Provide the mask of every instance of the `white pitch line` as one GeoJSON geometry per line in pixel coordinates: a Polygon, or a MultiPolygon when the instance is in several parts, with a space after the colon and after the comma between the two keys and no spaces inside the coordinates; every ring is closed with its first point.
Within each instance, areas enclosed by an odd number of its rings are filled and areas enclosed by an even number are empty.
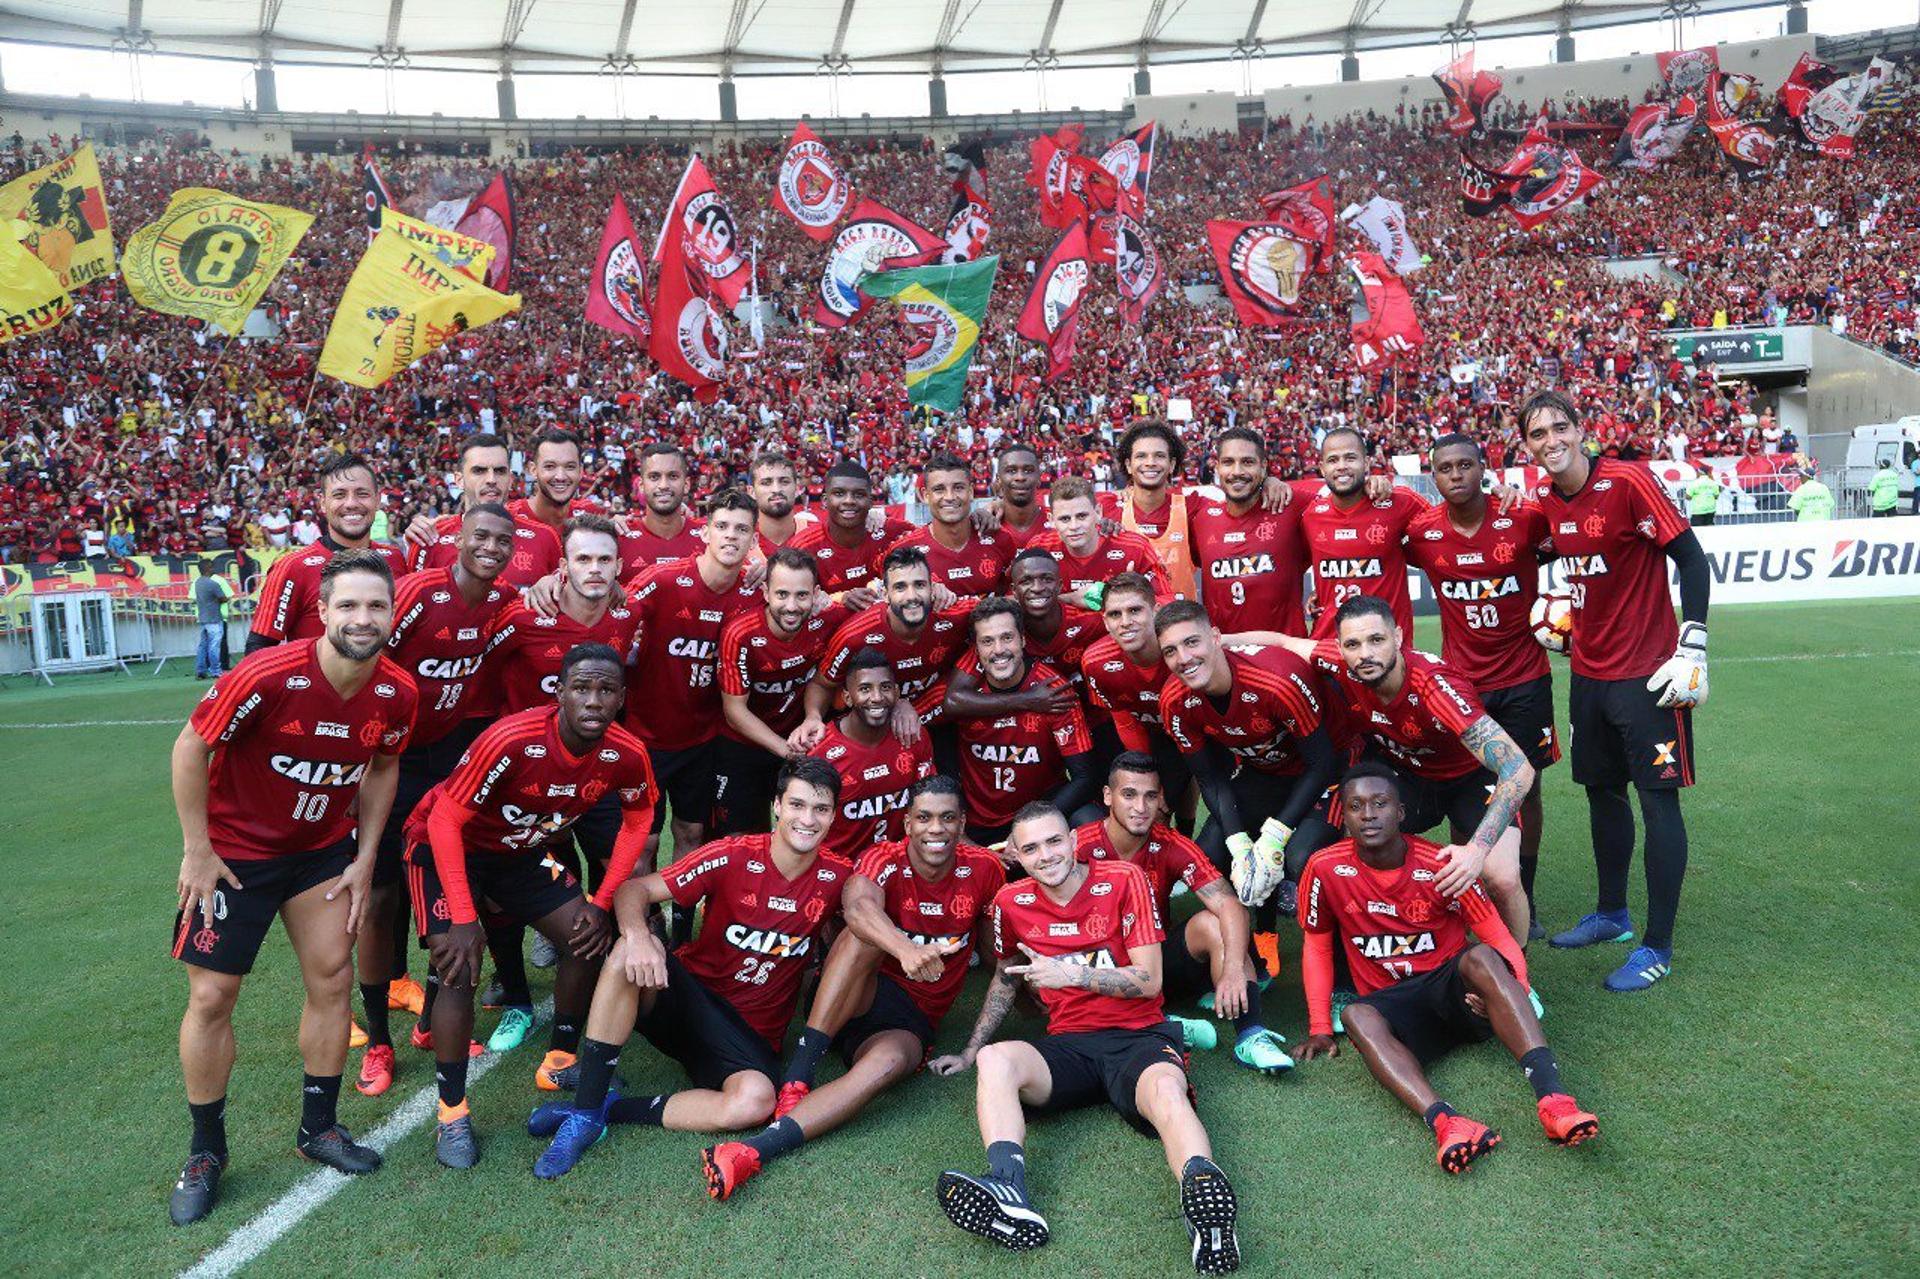
{"type": "MultiPolygon", "coordinates": [[[[270,1206],[235,1230],[222,1245],[182,1273],[181,1279],[227,1279],[258,1258],[326,1202],[358,1180],[326,1167],[307,1174],[270,1206]]],[[[383,1154],[436,1116],[437,1089],[432,1084],[415,1093],[361,1142],[383,1154]]],[[[489,1052],[471,1062],[468,1078],[470,1088],[503,1059],[503,1055],[489,1052]]],[[[537,1020],[546,1021],[552,1014],[552,1001],[549,997],[536,1008],[537,1020]]]]}
{"type": "Polygon", "coordinates": [[[1920,649],[1898,649],[1890,650],[1854,651],[1833,653],[1785,654],[1769,654],[1714,658],[1709,658],[1709,667],[1726,664],[1746,664],[1879,658],[1899,658],[1920,656],[1920,649]]]}
{"type": "Polygon", "coordinates": [[[0,730],[31,729],[37,730],[86,728],[93,727],[149,726],[178,724],[185,721],[176,718],[166,719],[89,720],[85,721],[0,723],[0,730]]]}

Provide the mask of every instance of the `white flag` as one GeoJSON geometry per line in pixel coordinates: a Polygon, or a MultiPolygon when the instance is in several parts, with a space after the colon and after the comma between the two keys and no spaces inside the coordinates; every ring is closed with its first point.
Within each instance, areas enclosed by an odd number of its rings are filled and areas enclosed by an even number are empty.
{"type": "Polygon", "coordinates": [[[1351,221],[1367,236],[1383,259],[1398,275],[1407,276],[1420,269],[1423,264],[1422,254],[1412,241],[1407,226],[1403,207],[1398,203],[1376,195],[1352,215],[1351,221]]]}

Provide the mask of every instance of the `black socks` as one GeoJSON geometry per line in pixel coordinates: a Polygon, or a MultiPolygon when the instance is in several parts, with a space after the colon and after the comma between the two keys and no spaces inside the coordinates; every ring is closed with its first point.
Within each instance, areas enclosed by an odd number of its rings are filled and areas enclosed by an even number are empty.
{"type": "Polygon", "coordinates": [[[1437,1101],[1424,1112],[1423,1118],[1430,1128],[1437,1129],[1437,1125],[1441,1117],[1455,1114],[1454,1108],[1442,1101],[1437,1101]]]}
{"type": "Polygon", "coordinates": [[[1519,1062],[1538,1099],[1563,1091],[1558,1070],[1557,1062],[1550,1048],[1541,1045],[1520,1057],[1519,1062]]]}
{"type": "Polygon", "coordinates": [[[1018,1142],[1000,1141],[986,1147],[990,1174],[1010,1183],[1024,1196],[1026,1192],[1024,1149],[1018,1142]]]}
{"type": "Polygon", "coordinates": [[[208,1153],[224,1162],[228,1154],[224,1119],[226,1099],[223,1097],[215,1101],[206,1103],[188,1103],[192,1125],[190,1154],[208,1153]]]}
{"type": "Polygon", "coordinates": [[[800,1147],[806,1140],[804,1132],[790,1116],[783,1116],[770,1124],[758,1133],[746,1140],[745,1144],[751,1147],[765,1160],[780,1156],[800,1147]]]}
{"type": "Polygon", "coordinates": [[[314,1137],[335,1126],[337,1119],[337,1102],[341,1084],[341,1075],[319,1076],[303,1074],[301,1138],[314,1137]]]}
{"type": "Polygon", "coordinates": [[[619,1055],[619,1046],[585,1037],[580,1043],[579,1060],[581,1068],[580,1080],[575,1094],[574,1107],[582,1112],[597,1113],[603,1108],[619,1055]]]}
{"type": "Polygon", "coordinates": [[[821,1059],[831,1042],[831,1036],[808,1025],[797,1038],[794,1049],[781,1083],[800,1082],[812,1087],[821,1059]]]}
{"type": "Polygon", "coordinates": [[[468,1058],[463,1046],[456,1060],[437,1060],[435,1064],[435,1076],[440,1102],[451,1109],[465,1100],[468,1069],[468,1058]]]}
{"type": "Polygon", "coordinates": [[[388,1000],[391,983],[383,981],[376,983],[361,982],[360,989],[363,1001],[367,1032],[370,1046],[391,1046],[388,1000]]]}

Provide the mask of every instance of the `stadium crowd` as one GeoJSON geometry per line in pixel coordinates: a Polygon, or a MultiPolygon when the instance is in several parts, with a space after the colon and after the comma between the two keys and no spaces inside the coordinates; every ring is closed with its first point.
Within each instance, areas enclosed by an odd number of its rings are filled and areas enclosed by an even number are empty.
{"type": "MultiPolygon", "coordinates": [[[[1522,460],[1511,408],[1531,388],[1557,385],[1580,400],[1598,446],[1616,456],[1725,456],[1771,426],[1752,387],[1676,361],[1659,336],[1666,327],[1821,322],[1905,360],[1917,359],[1920,139],[1876,117],[1850,164],[1796,154],[1766,183],[1735,185],[1703,129],[1675,160],[1651,174],[1612,171],[1595,199],[1527,234],[1506,218],[1467,219],[1454,186],[1455,154],[1432,109],[1415,119],[1274,120],[1265,134],[1166,139],[1156,160],[1150,217],[1171,285],[1212,281],[1204,220],[1255,217],[1260,193],[1328,171],[1339,206],[1379,193],[1402,202],[1429,265],[1410,281],[1429,342],[1411,366],[1375,379],[1355,373],[1348,349],[1346,289],[1335,275],[1313,283],[1297,324],[1264,333],[1237,326],[1223,303],[1197,304],[1170,286],[1135,330],[1100,296],[1084,309],[1078,357],[1069,376],[1044,384],[1045,352],[1012,336],[1011,319],[1053,234],[1035,218],[1023,139],[988,148],[995,223],[988,249],[1003,255],[991,331],[975,362],[966,411],[943,421],[909,411],[900,372],[900,335],[881,315],[840,333],[805,325],[824,251],[768,205],[778,145],[723,145],[707,162],[746,233],[758,239],[763,292],[780,317],[757,352],[738,325],[734,368],[718,404],[701,409],[629,342],[582,323],[585,282],[612,194],[623,193],[643,237],[656,228],[685,160],[667,149],[521,160],[511,170],[520,223],[511,287],[526,299],[519,314],[464,338],[372,393],[313,375],[333,306],[365,245],[358,164],[351,156],[247,157],[198,146],[101,147],[100,158],[118,238],[154,219],[177,188],[204,185],[313,211],[318,219],[266,302],[285,335],[232,348],[189,323],[141,310],[113,278],[77,295],[77,314],[50,335],[0,350],[0,560],[293,544],[317,534],[314,475],[330,457],[356,450],[381,466],[387,527],[454,506],[450,477],[458,439],[477,428],[523,437],[548,424],[586,433],[588,488],[618,512],[632,501],[640,447],[672,438],[699,460],[694,492],[708,494],[742,472],[750,450],[777,445],[799,460],[816,490],[832,456],[854,453],[894,492],[933,450],[971,456],[983,481],[993,446],[1007,437],[1032,441],[1048,476],[1080,471],[1112,483],[1111,440],[1128,419],[1185,398],[1205,429],[1245,424],[1267,435],[1278,475],[1311,475],[1318,434],[1338,423],[1368,428],[1382,454],[1411,452],[1456,429],[1484,441],[1495,466],[1522,460]],[[1597,260],[1611,254],[1662,254],[1670,269],[1656,280],[1616,281],[1597,260]]],[[[937,229],[951,199],[936,146],[923,140],[834,143],[858,190],[937,229]]],[[[447,189],[477,190],[492,166],[405,150],[380,157],[399,204],[415,212],[447,189]]],[[[63,154],[78,138],[15,139],[0,166],[6,179],[63,154]]],[[[1618,118],[1624,102],[1568,109],[1578,119],[1618,118]]]]}

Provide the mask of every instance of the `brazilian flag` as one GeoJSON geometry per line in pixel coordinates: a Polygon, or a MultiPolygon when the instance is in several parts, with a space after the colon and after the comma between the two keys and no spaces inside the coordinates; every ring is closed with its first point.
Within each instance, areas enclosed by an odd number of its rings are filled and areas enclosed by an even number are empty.
{"type": "Polygon", "coordinates": [[[907,354],[906,379],[910,403],[942,411],[956,411],[962,403],[967,374],[980,334],[998,265],[997,255],[975,261],[863,274],[856,287],[868,296],[893,298],[900,307],[903,320],[913,327],[913,338],[907,354]]]}

